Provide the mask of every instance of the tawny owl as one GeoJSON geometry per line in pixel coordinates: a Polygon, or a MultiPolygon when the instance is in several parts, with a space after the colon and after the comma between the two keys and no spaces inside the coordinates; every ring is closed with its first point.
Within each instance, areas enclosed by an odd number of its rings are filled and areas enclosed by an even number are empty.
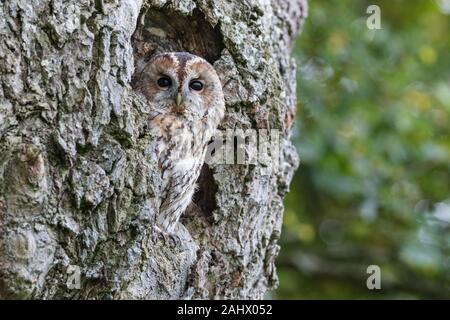
{"type": "Polygon", "coordinates": [[[145,97],[153,107],[149,122],[149,128],[151,133],[156,139],[154,150],[160,166],[163,184],[162,188],[160,210],[157,220],[157,226],[170,233],[189,204],[196,188],[195,184],[204,162],[207,145],[224,115],[225,106],[221,83],[213,67],[203,58],[184,52],[161,53],[153,58],[141,69],[134,82],[134,88],[145,97]]]}

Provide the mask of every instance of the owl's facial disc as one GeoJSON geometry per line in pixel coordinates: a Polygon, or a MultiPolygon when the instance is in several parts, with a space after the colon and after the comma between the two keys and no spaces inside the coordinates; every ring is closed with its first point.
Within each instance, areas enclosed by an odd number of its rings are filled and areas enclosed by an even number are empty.
{"type": "Polygon", "coordinates": [[[183,115],[185,119],[201,119],[212,110],[223,108],[223,102],[222,88],[218,77],[214,69],[208,62],[201,58],[185,52],[174,52],[172,53],[165,53],[155,56],[147,65],[143,73],[145,81],[139,84],[137,89],[163,114],[173,114],[177,116],[183,115]]]}

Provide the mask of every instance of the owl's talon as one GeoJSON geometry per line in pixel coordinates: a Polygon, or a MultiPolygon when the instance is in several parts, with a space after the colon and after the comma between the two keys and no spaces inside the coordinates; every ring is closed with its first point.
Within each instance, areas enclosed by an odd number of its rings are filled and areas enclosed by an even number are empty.
{"type": "Polygon", "coordinates": [[[182,242],[178,234],[171,232],[166,231],[155,225],[154,228],[153,226],[154,231],[152,234],[152,239],[154,243],[158,242],[160,235],[162,236],[164,243],[170,243],[174,245],[175,246],[181,246],[182,242]]]}
{"type": "Polygon", "coordinates": [[[180,247],[182,243],[180,237],[175,233],[169,233],[167,234],[169,238],[174,245],[176,247],[180,247]]]}
{"type": "Polygon", "coordinates": [[[153,226],[153,230],[152,231],[151,236],[153,243],[157,243],[159,240],[159,234],[162,234],[163,233],[161,229],[159,227],[155,226],[153,226]]]}

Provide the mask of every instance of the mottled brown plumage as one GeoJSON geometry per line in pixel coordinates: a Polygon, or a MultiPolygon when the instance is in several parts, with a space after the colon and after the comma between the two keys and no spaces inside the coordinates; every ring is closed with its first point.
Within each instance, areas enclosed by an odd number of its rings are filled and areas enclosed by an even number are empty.
{"type": "Polygon", "coordinates": [[[159,162],[163,184],[162,188],[160,210],[156,225],[168,232],[172,232],[181,215],[189,204],[195,190],[195,184],[204,161],[207,145],[224,115],[225,106],[221,83],[213,67],[205,60],[197,56],[185,52],[162,53],[151,59],[134,80],[134,88],[146,98],[153,107],[149,122],[150,133],[156,138],[154,152],[159,162]]]}

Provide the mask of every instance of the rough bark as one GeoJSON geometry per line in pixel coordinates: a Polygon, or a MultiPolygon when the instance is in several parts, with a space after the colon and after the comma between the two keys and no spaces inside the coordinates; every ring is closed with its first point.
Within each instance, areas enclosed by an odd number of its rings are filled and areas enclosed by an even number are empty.
{"type": "Polygon", "coordinates": [[[229,0],[95,0],[68,1],[58,0],[7,0],[0,3],[0,298],[93,298],[97,299],[260,298],[278,283],[274,263],[279,249],[277,243],[281,229],[284,196],[299,160],[289,138],[295,107],[295,66],[289,55],[292,43],[307,11],[304,0],[255,0],[251,1],[229,0]],[[193,206],[184,217],[176,240],[153,229],[160,181],[155,160],[148,156],[151,138],[145,133],[149,107],[133,92],[130,83],[134,71],[154,53],[170,50],[189,51],[204,57],[215,66],[223,82],[228,114],[220,128],[280,129],[282,149],[279,166],[217,164],[204,166],[193,206]],[[75,267],[80,269],[81,281],[79,289],[66,285],[75,267]]]}

